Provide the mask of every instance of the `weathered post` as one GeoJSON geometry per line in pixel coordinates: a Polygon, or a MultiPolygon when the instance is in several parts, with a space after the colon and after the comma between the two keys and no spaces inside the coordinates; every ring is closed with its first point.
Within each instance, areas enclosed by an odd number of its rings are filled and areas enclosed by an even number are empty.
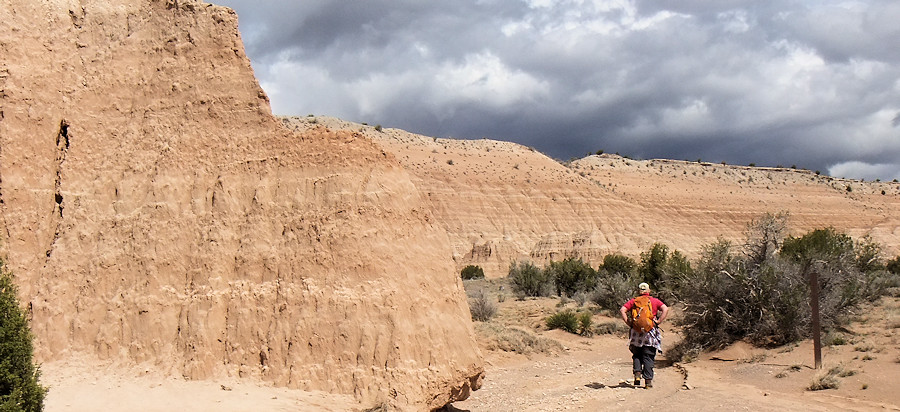
{"type": "Polygon", "coordinates": [[[819,306],[819,288],[818,275],[816,271],[811,271],[809,275],[810,289],[810,300],[812,316],[812,329],[814,349],[814,355],[815,369],[822,369],[821,344],[821,332],[819,306]]]}

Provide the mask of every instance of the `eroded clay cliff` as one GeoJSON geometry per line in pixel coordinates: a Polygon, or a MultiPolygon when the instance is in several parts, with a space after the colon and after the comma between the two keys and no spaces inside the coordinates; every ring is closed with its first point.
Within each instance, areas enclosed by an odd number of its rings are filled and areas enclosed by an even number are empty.
{"type": "Polygon", "coordinates": [[[370,404],[385,402],[417,409],[441,406],[479,386],[483,363],[475,345],[464,292],[452,261],[448,237],[396,158],[357,134],[316,129],[296,135],[271,116],[268,101],[253,75],[238,33],[236,15],[228,9],[188,0],[13,0],[0,3],[0,215],[6,260],[18,279],[36,337],[37,359],[45,361],[81,353],[121,364],[145,364],[193,379],[243,375],[297,388],[352,394],[370,404]]]}
{"type": "Polygon", "coordinates": [[[366,126],[334,118],[316,116],[305,118],[283,118],[285,123],[298,131],[321,125],[360,133],[397,157],[419,189],[437,219],[449,232],[457,270],[468,264],[482,265],[488,277],[506,276],[510,262],[526,260],[540,264],[576,256],[597,265],[607,253],[621,253],[635,257],[658,241],[696,258],[702,247],[720,237],[739,243],[745,241],[746,224],[766,213],[788,212],[791,234],[831,226],[857,237],[868,235],[884,246],[885,258],[900,254],[900,184],[893,182],[864,182],[835,179],[809,171],[786,168],[763,168],[670,160],[634,160],[612,155],[593,156],[562,163],[519,144],[487,140],[472,141],[427,137],[395,129],[366,126]]]}

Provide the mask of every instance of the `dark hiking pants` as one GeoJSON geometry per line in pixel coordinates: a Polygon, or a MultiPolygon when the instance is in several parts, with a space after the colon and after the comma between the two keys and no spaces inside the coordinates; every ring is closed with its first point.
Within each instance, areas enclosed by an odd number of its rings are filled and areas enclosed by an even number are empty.
{"type": "Polygon", "coordinates": [[[657,349],[652,346],[641,346],[641,347],[630,345],[629,348],[632,353],[633,365],[633,370],[634,374],[641,374],[644,380],[653,379],[654,375],[654,365],[657,349]]]}

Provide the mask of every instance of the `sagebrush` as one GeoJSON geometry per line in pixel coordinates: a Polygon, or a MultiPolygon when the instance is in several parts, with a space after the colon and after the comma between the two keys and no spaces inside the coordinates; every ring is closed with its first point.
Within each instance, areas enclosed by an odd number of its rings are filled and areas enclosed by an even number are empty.
{"type": "Polygon", "coordinates": [[[760,346],[777,346],[796,341],[810,336],[811,314],[809,300],[810,273],[816,272],[819,280],[819,302],[822,328],[828,331],[845,325],[859,304],[876,299],[887,291],[892,279],[879,258],[879,247],[866,238],[856,242],[849,236],[830,228],[814,230],[800,237],[785,237],[787,214],[768,214],[751,222],[747,232],[747,242],[741,246],[721,239],[704,247],[692,273],[673,282],[672,292],[683,307],[683,314],[677,322],[683,327],[685,339],[669,352],[672,357],[691,356],[702,350],[718,348],[743,339],[760,346]]]}
{"type": "Polygon", "coordinates": [[[484,322],[489,320],[495,316],[497,312],[497,306],[487,293],[482,289],[478,289],[470,293],[472,294],[468,298],[471,316],[474,321],[484,322]]]}
{"type": "Polygon", "coordinates": [[[520,298],[529,297],[541,297],[550,296],[553,286],[553,279],[549,277],[547,272],[540,269],[530,262],[513,262],[510,267],[508,276],[513,290],[520,298]]]}

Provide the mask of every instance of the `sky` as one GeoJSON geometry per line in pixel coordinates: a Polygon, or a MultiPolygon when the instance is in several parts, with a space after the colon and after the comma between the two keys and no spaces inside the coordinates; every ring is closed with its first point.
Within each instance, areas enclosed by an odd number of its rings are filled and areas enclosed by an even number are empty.
{"type": "Polygon", "coordinates": [[[463,0],[451,1],[375,0],[214,0],[237,11],[241,35],[255,72],[277,115],[324,115],[437,137],[507,140],[529,146],[562,161],[602,151],[640,159],[662,158],[805,168],[837,177],[890,180],[900,178],[900,1],[766,0],[463,0]]]}

